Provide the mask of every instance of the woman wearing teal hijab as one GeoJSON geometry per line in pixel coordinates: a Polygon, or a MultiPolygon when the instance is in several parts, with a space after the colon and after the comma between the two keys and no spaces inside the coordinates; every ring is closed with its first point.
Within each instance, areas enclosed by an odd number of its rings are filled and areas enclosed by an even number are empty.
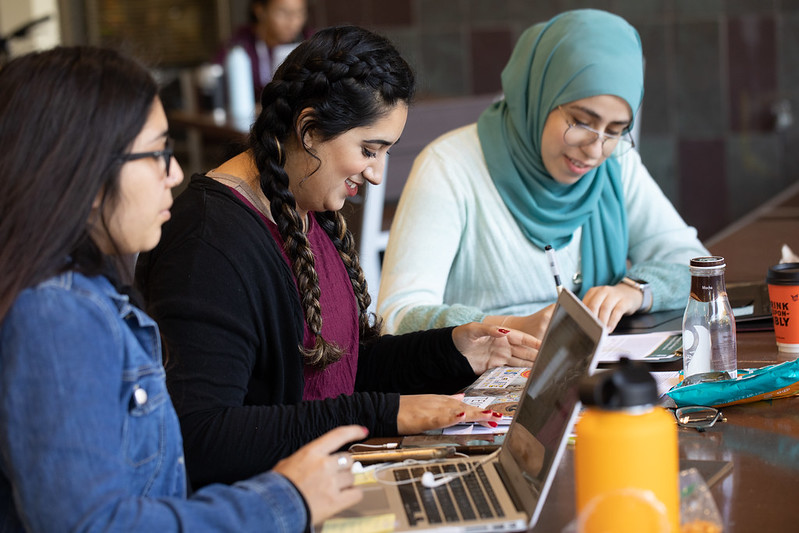
{"type": "Polygon", "coordinates": [[[569,11],[528,29],[522,34],[502,75],[504,98],[487,109],[476,123],[447,134],[432,143],[418,157],[405,188],[390,235],[378,305],[389,332],[409,331],[478,320],[542,334],[557,293],[544,248],[552,245],[564,285],[576,292],[611,330],[624,314],[683,307],[689,293],[689,258],[708,253],[651,178],[635,150],[629,133],[643,96],[643,59],[638,32],[619,16],[596,10],[569,11]]]}

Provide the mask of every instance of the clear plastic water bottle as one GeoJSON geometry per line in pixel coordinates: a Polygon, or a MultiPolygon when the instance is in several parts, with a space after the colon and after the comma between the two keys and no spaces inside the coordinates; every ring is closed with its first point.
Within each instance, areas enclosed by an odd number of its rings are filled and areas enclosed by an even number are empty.
{"type": "Polygon", "coordinates": [[[690,261],[691,283],[690,297],[684,314],[682,331],[684,379],[686,384],[737,378],[736,323],[726,291],[725,276],[725,261],[723,257],[711,256],[695,258],[690,261]]]}

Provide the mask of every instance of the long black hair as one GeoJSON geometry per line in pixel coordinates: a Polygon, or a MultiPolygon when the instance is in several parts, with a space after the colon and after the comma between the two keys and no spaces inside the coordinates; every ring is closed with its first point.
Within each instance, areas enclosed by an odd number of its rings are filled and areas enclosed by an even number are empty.
{"type": "MultiPolygon", "coordinates": [[[[157,94],[157,84],[143,66],[115,51],[90,47],[58,47],[47,51],[31,53],[13,60],[0,70],[0,242],[0,322],[4,318],[20,291],[66,269],[74,269],[91,275],[118,271],[90,238],[90,218],[93,202],[101,195],[100,214],[106,202],[112,205],[117,199],[121,162],[117,156],[127,150],[142,129],[157,94]]],[[[97,222],[106,224],[100,215],[97,222]]]]}
{"type": "MultiPolygon", "coordinates": [[[[273,79],[264,89],[261,96],[262,111],[251,129],[249,142],[260,176],[260,185],[270,204],[271,212],[279,230],[297,282],[306,321],[315,336],[315,345],[304,352],[308,362],[321,369],[341,357],[341,349],[321,337],[322,318],[319,301],[320,291],[314,260],[293,195],[289,189],[289,178],[284,169],[286,141],[295,134],[301,111],[311,109],[310,114],[304,116],[298,136],[301,143],[309,131],[323,141],[332,139],[352,129],[370,125],[387,114],[399,103],[410,104],[415,90],[414,76],[410,67],[388,40],[363,28],[342,26],[321,30],[294,50],[280,66],[273,79]]],[[[333,242],[347,270],[359,307],[359,325],[361,340],[367,340],[379,335],[379,319],[369,316],[367,309],[371,302],[352,236],[341,213],[330,211],[316,214],[317,220],[333,242]]]]}

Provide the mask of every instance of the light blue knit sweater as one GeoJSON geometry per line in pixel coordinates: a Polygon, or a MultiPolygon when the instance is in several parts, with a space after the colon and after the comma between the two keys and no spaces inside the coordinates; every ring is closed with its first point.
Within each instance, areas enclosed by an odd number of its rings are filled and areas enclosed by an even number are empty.
{"type": "MultiPolygon", "coordinates": [[[[397,333],[480,321],[487,315],[528,315],[554,302],[557,294],[544,251],[526,239],[500,197],[487,171],[475,124],[448,133],[433,142],[418,156],[404,190],[391,230],[383,267],[378,306],[387,333],[397,333]]],[[[690,285],[688,266],[690,258],[709,254],[697,238],[695,229],[687,226],[644,167],[636,150],[631,150],[620,158],[629,229],[628,275],[648,281],[652,287],[654,300],[652,311],[685,307],[690,285]]],[[[579,229],[570,244],[556,253],[565,286],[577,292],[573,277],[580,271],[580,234],[579,229]]]]}

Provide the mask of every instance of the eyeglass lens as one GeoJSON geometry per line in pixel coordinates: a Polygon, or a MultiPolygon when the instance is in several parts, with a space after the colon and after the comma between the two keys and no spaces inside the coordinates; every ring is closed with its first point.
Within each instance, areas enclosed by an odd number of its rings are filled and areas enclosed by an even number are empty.
{"type": "Polygon", "coordinates": [[[680,408],[675,411],[675,416],[679,425],[686,427],[699,428],[707,428],[711,427],[722,418],[722,413],[717,409],[712,407],[696,406],[680,408]]]}
{"type": "Polygon", "coordinates": [[[632,145],[629,140],[623,137],[620,138],[608,137],[589,129],[583,125],[579,124],[570,124],[564,135],[564,140],[568,145],[580,147],[592,144],[596,142],[597,138],[601,137],[603,155],[607,156],[614,152],[617,146],[619,146],[619,153],[623,153],[630,149],[632,145]]]}
{"type": "Polygon", "coordinates": [[[604,156],[609,156],[612,154],[620,155],[626,152],[633,147],[632,139],[627,137],[630,132],[626,132],[619,136],[611,135],[595,130],[587,125],[578,123],[575,119],[571,118],[561,106],[557,106],[566,122],[567,128],[563,137],[565,143],[571,146],[581,147],[593,144],[596,140],[601,138],[602,151],[604,156]]]}
{"type": "Polygon", "coordinates": [[[171,160],[174,154],[173,141],[171,138],[167,138],[166,141],[165,148],[159,151],[124,154],[116,157],[126,162],[139,160],[145,158],[154,158],[156,159],[163,158],[164,162],[166,177],[169,177],[170,168],[171,164],[171,160]]]}

